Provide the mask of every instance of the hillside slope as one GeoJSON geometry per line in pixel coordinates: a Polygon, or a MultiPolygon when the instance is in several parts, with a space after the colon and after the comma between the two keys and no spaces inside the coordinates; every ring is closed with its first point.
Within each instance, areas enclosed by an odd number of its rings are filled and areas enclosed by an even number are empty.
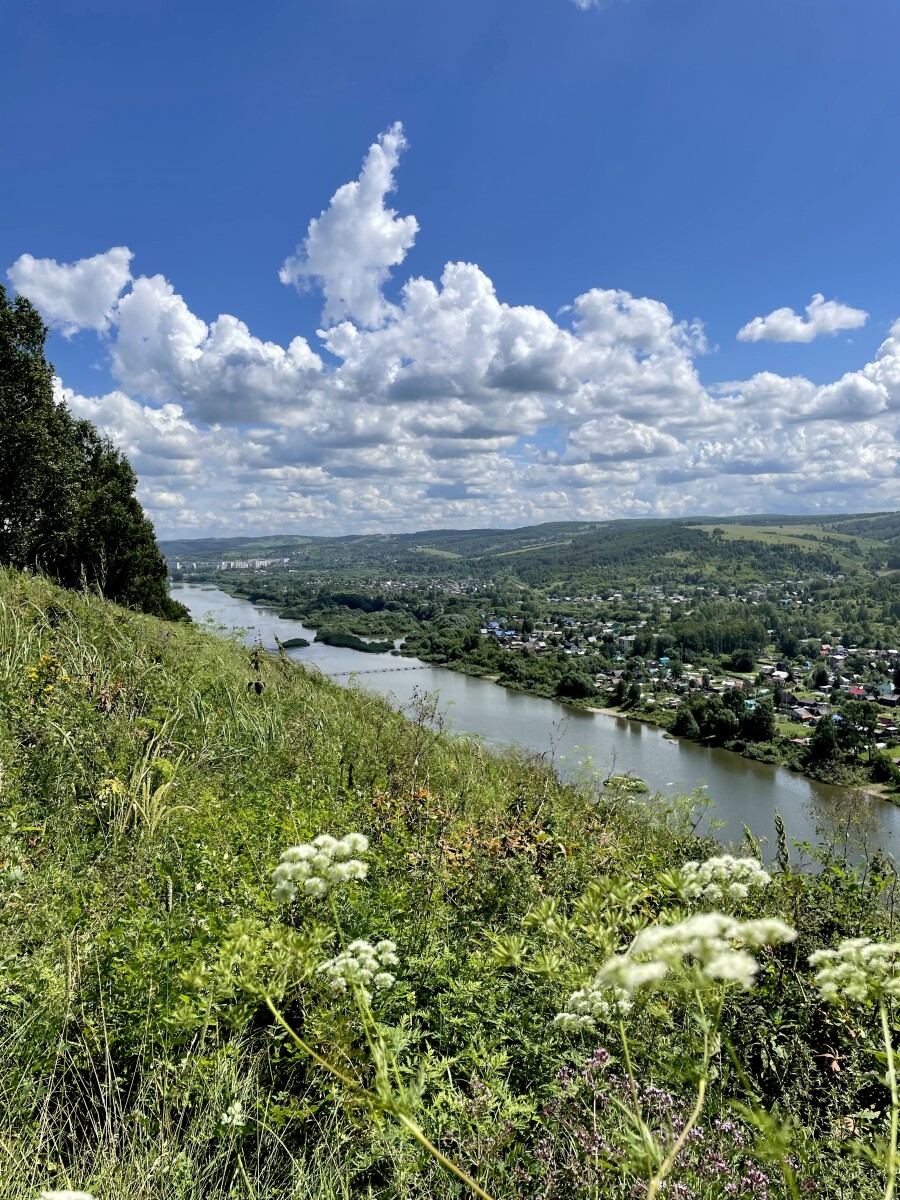
{"type": "MultiPolygon", "coordinates": [[[[615,1024],[575,1036],[553,1026],[553,1016],[599,958],[679,903],[660,877],[711,848],[694,840],[687,817],[646,802],[626,780],[574,790],[560,786],[549,766],[446,737],[428,697],[402,717],[379,699],[190,627],[174,627],[32,579],[0,573],[0,788],[2,903],[0,910],[0,1195],[21,1200],[47,1188],[83,1188],[100,1200],[215,1200],[230,1197],[449,1197],[470,1194],[402,1124],[414,1122],[492,1197],[631,1196],[647,1176],[622,1105],[624,1059],[615,1024]],[[290,904],[273,895],[270,875],[285,847],[352,831],[368,837],[368,879],[290,904]],[[358,1008],[319,968],[353,938],[396,942],[396,981],[358,1008]],[[342,1076],[315,1064],[288,1027],[342,1076]]],[[[805,953],[842,935],[878,930],[882,873],[859,876],[828,860],[819,876],[777,875],[763,909],[791,920],[801,932],[796,946],[766,952],[757,990],[730,998],[722,1033],[752,1050],[739,1077],[722,1054],[698,1136],[672,1176],[704,1197],[725,1194],[706,1164],[714,1148],[739,1178],[765,1178],[771,1196],[783,1194],[783,1178],[725,1106],[728,1095],[782,1109],[797,1124],[791,1155],[824,1195],[851,1182],[856,1195],[878,1194],[878,1169],[862,1162],[845,1163],[829,1132],[842,1114],[885,1103],[868,1072],[873,1033],[809,1004],[805,953]],[[824,1046],[843,1069],[829,1072],[817,1056],[824,1046]]],[[[656,1145],[663,1148],[693,1089],[696,1013],[676,995],[629,1018],[631,1057],[656,1145]]]]}

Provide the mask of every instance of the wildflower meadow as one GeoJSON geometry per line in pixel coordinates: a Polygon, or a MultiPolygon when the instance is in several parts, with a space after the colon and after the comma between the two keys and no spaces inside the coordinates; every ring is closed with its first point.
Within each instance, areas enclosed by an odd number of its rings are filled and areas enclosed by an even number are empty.
{"type": "Polygon", "coordinates": [[[551,766],[443,732],[438,698],[423,696],[404,715],[359,688],[342,689],[275,652],[264,654],[200,628],[174,626],[10,572],[0,578],[0,1194],[13,1200],[330,1200],[334,1198],[531,1200],[894,1197],[898,1159],[897,1000],[900,990],[892,866],[876,856],[851,866],[827,845],[723,846],[695,834],[696,795],[672,806],[617,777],[564,786],[551,766]]]}

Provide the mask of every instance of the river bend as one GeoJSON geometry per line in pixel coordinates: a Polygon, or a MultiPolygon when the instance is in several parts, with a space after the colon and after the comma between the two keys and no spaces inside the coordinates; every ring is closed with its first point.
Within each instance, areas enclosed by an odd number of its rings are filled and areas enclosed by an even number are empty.
{"type": "MultiPolygon", "coordinates": [[[[717,836],[724,840],[741,838],[743,824],[774,846],[774,810],[781,812],[789,837],[816,842],[847,824],[848,790],[814,782],[785,768],[753,762],[731,752],[667,738],[658,729],[625,718],[587,712],[541,698],[510,691],[495,684],[413,659],[369,654],[315,642],[307,648],[289,650],[289,656],[345,685],[350,682],[384,695],[398,708],[409,704],[415,692],[438,692],[451,731],[477,736],[494,745],[516,745],[538,754],[550,755],[563,776],[588,760],[601,772],[632,773],[663,795],[675,795],[705,784],[714,803],[713,818],[726,823],[717,836]]],[[[186,605],[197,623],[208,618],[231,630],[240,630],[248,644],[259,637],[267,648],[274,648],[274,638],[315,637],[300,621],[281,618],[276,612],[203,584],[174,584],[171,595],[186,605]]],[[[874,796],[855,805],[854,833],[868,845],[895,856],[900,848],[900,809],[874,796]]]]}

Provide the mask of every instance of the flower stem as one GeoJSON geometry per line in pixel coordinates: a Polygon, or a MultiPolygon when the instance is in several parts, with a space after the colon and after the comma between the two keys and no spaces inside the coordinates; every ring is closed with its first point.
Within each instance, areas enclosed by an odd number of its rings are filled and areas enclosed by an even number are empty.
{"type": "Polygon", "coordinates": [[[624,1022],[620,1019],[618,1023],[619,1031],[628,1078],[629,1088],[636,1117],[640,1118],[640,1107],[638,1099],[634,1074],[631,1062],[627,1036],[625,1031],[624,1022]]]}
{"type": "Polygon", "coordinates": [[[418,1126],[410,1119],[403,1114],[398,1112],[396,1116],[401,1125],[443,1166],[468,1186],[476,1195],[484,1200],[491,1200],[490,1196],[465,1172],[439,1151],[418,1126]]]}
{"type": "Polygon", "coordinates": [[[900,1113],[900,1100],[898,1100],[898,1088],[894,1054],[886,1006],[883,999],[878,1003],[887,1061],[887,1074],[891,1095],[891,1118],[889,1155],[887,1165],[887,1178],[884,1196],[885,1200],[892,1200],[895,1187],[897,1163],[898,1125],[898,1113],[900,1113]]]}
{"type": "Polygon", "coordinates": [[[704,1103],[707,1082],[704,1077],[699,1081],[696,1103],[679,1137],[653,1177],[648,1184],[646,1200],[653,1200],[657,1195],[664,1180],[673,1166],[687,1139],[698,1119],[704,1103]]]}
{"type": "MultiPolygon", "coordinates": [[[[699,1117],[703,1107],[707,1085],[711,1046],[709,1028],[703,1005],[698,993],[697,998],[703,1021],[703,1060],[702,1075],[699,1082],[695,1104],[679,1136],[657,1171],[648,1184],[646,1200],[655,1200],[663,1183],[676,1161],[699,1117]]],[[[717,1029],[722,1009],[721,1002],[715,1024],[717,1029]]]]}
{"type": "Polygon", "coordinates": [[[364,1093],[365,1089],[358,1083],[321,1056],[296,1033],[273,1004],[269,996],[265,996],[265,1002],[268,1008],[278,1023],[288,1034],[298,1047],[324,1069],[334,1076],[353,1091],[364,1093]]]}
{"type": "Polygon", "coordinates": [[[256,1200],[256,1192],[250,1180],[240,1152],[239,1150],[237,1156],[237,1161],[240,1173],[248,1191],[249,1200],[256,1200]]]}
{"type": "MultiPolygon", "coordinates": [[[[400,1123],[423,1148],[442,1166],[453,1174],[469,1187],[474,1194],[484,1200],[492,1200],[489,1194],[485,1191],[464,1171],[443,1154],[411,1119],[396,1109],[392,1109],[394,1115],[400,1123]]],[[[361,1085],[346,1075],[307,1044],[291,1027],[274,1005],[267,995],[265,1001],[268,1008],[278,1023],[288,1034],[297,1046],[323,1068],[352,1090],[369,1100],[378,1103],[378,1097],[372,1095],[361,1085]]]]}

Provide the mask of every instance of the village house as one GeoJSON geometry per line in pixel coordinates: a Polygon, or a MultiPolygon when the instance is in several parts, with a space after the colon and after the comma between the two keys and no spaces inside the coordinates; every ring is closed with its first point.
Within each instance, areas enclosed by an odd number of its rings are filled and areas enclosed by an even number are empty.
{"type": "Polygon", "coordinates": [[[816,719],[815,714],[807,708],[803,707],[793,707],[790,714],[793,721],[800,724],[809,725],[813,723],[816,719]]]}

